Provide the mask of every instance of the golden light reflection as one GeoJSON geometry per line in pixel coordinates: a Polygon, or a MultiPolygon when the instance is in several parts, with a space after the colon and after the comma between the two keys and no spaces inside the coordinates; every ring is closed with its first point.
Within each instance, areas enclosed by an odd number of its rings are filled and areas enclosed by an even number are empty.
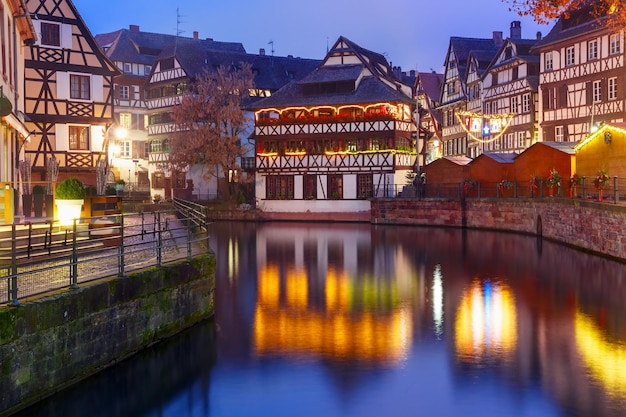
{"type": "Polygon", "coordinates": [[[412,319],[409,307],[401,305],[391,311],[352,311],[353,288],[347,275],[331,269],[327,275],[325,294],[326,308],[320,307],[314,308],[308,304],[309,286],[305,270],[289,270],[285,278],[284,294],[281,298],[281,286],[278,268],[269,264],[260,271],[258,297],[254,321],[254,338],[256,353],[262,355],[278,353],[291,355],[316,356],[338,360],[361,360],[379,363],[393,363],[401,360],[406,356],[411,340],[412,319]]]}
{"type": "Polygon", "coordinates": [[[587,316],[577,311],[575,314],[575,338],[577,347],[593,378],[601,384],[609,395],[617,399],[626,400],[626,344],[607,340],[601,329],[587,316]]]}
{"type": "Polygon", "coordinates": [[[473,361],[485,356],[504,358],[512,354],[517,344],[517,320],[514,299],[509,286],[500,281],[487,280],[483,281],[474,280],[471,284],[470,288],[465,291],[458,309],[455,324],[455,341],[457,354],[460,360],[473,361]]]}

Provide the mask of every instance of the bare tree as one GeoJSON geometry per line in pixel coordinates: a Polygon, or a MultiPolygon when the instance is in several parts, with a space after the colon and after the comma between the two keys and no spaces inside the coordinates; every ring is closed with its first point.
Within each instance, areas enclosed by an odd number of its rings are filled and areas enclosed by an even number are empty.
{"type": "MultiPolygon", "coordinates": [[[[206,177],[212,177],[227,178],[235,172],[241,172],[241,168],[238,164],[240,160],[249,150],[248,146],[241,136],[249,131],[250,123],[242,106],[248,96],[248,92],[253,86],[253,75],[250,64],[241,63],[237,66],[227,67],[221,66],[214,72],[205,71],[192,82],[190,90],[181,97],[179,103],[174,107],[172,115],[177,131],[172,137],[169,160],[172,170],[185,171],[198,163],[204,167],[206,177]]],[[[226,198],[232,198],[229,186],[226,191],[226,198]]]]}
{"type": "Polygon", "coordinates": [[[626,23],[626,0],[518,0],[501,0],[510,5],[510,10],[517,12],[521,16],[530,16],[539,23],[547,24],[561,16],[568,17],[581,11],[589,12],[593,17],[599,18],[607,15],[606,23],[621,26],[623,27],[626,23]]]}

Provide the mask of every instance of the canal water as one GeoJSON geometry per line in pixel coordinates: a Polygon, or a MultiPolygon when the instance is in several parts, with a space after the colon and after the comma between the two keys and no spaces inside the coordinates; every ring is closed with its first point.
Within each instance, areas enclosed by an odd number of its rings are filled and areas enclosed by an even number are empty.
{"type": "Polygon", "coordinates": [[[626,416],[626,265],[532,237],[483,231],[360,224],[248,223],[215,223],[211,240],[218,258],[215,320],[207,321],[19,414],[23,416],[241,417],[248,416],[351,417],[386,416],[533,416],[626,416]]]}

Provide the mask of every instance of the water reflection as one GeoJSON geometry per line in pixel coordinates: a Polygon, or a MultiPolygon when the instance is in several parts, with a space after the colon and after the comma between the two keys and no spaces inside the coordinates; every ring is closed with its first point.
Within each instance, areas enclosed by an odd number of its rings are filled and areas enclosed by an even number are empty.
{"type": "Polygon", "coordinates": [[[506,283],[501,280],[486,279],[482,281],[475,278],[465,291],[458,307],[455,325],[455,348],[459,360],[469,362],[479,362],[489,358],[503,359],[508,361],[517,348],[517,325],[516,310],[511,289],[506,283]]]}
{"type": "Polygon", "coordinates": [[[132,397],[116,391],[116,399],[97,401],[100,415],[133,416],[292,416],[360,417],[389,415],[581,417],[625,415],[626,405],[626,287],[624,265],[531,237],[478,231],[359,225],[217,223],[210,243],[218,256],[215,323],[216,340],[206,336],[188,340],[171,355],[163,344],[162,361],[152,356],[147,361],[148,370],[138,365],[122,367],[109,383],[100,381],[55,397],[52,405],[38,409],[37,416],[94,414],[85,398],[97,398],[119,386],[130,392],[135,388],[142,399],[140,408],[132,397]],[[82,404],[84,409],[76,411],[65,404],[82,404]]]}

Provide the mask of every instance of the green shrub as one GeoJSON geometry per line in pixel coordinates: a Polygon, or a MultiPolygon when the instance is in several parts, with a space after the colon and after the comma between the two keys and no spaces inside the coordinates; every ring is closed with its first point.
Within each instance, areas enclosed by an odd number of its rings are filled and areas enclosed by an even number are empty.
{"type": "Polygon", "coordinates": [[[56,199],[66,200],[85,199],[85,190],[82,182],[76,178],[69,178],[62,181],[56,188],[56,199]]]}

